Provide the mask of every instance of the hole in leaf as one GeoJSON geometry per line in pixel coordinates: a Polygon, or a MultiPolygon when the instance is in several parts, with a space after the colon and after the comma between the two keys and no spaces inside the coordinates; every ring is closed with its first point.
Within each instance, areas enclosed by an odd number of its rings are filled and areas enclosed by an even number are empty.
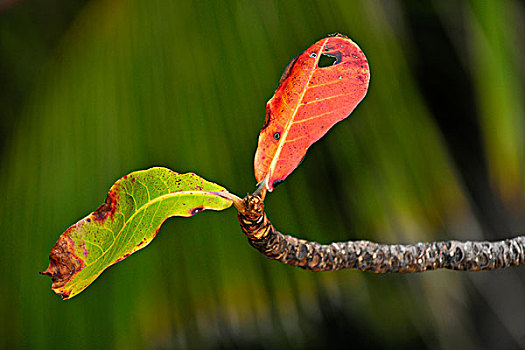
{"type": "Polygon", "coordinates": [[[321,68],[327,67],[338,64],[342,61],[342,56],[341,52],[338,51],[333,53],[327,54],[329,53],[323,53],[320,58],[318,62],[318,67],[321,68]]]}
{"type": "Polygon", "coordinates": [[[280,133],[279,132],[275,132],[273,136],[275,140],[279,140],[280,138],[280,133]]]}
{"type": "Polygon", "coordinates": [[[334,65],[337,60],[336,57],[327,55],[326,54],[322,54],[318,62],[318,67],[321,68],[322,68],[334,65]]]}

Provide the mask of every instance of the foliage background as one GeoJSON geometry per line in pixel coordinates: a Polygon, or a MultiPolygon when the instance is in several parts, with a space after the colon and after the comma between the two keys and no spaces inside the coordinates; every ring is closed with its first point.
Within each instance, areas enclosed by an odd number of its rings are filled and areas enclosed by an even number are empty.
{"type": "Polygon", "coordinates": [[[416,275],[378,275],[353,271],[315,274],[267,260],[248,245],[238,226],[234,210],[169,220],[149,247],[106,271],[90,288],[70,301],[62,302],[50,290],[50,281],[36,273],[46,268],[49,250],[62,231],[98,206],[113,182],[130,171],[162,164],[180,172],[193,171],[242,195],[255,189],[252,160],[267,101],[272,95],[284,66],[297,54],[328,33],[341,32],[356,40],[369,59],[372,72],[369,94],[350,119],[338,125],[312,149],[299,169],[267,199],[269,216],[280,231],[319,241],[362,239],[393,243],[453,239],[500,239],[524,233],[524,114],[525,9],[522,1],[227,1],[5,0],[0,3],[0,257],[0,346],[7,349],[264,348],[308,348],[340,345],[372,348],[525,348],[525,268],[483,273],[430,272],[416,275]]]}

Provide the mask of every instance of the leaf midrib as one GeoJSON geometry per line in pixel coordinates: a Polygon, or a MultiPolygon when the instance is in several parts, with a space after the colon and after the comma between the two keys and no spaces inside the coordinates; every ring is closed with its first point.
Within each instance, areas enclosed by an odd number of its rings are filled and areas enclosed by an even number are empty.
{"type": "MultiPolygon", "coordinates": [[[[128,223],[132,221],[138,213],[157,202],[173,197],[189,195],[200,195],[213,193],[224,199],[231,200],[223,196],[229,192],[225,191],[181,191],[179,192],[171,192],[167,194],[162,195],[156,198],[145,203],[130,216],[128,220],[125,221],[122,227],[117,234],[113,240],[112,244],[98,257],[94,261],[90,263],[85,265],[82,269],[82,271],[96,263],[110,251],[122,232],[124,231],[128,223]]],[[[86,279],[81,279],[69,285],[68,289],[72,290],[75,286],[86,279]]],[[[98,274],[92,276],[90,277],[97,276],[104,271],[103,270],[111,265],[111,264],[104,267],[98,274]]],[[[63,288],[67,286],[61,287],[63,288]]]]}
{"type": "MultiPolygon", "coordinates": [[[[306,82],[305,88],[303,90],[294,109],[291,117],[287,124],[279,143],[277,150],[270,164],[268,174],[267,172],[266,178],[269,178],[272,174],[275,166],[279,157],[287,136],[292,125],[298,110],[300,106],[305,94],[308,89],[308,85],[316,69],[315,67],[317,66],[321,55],[322,50],[329,38],[326,38],[322,43],[317,53],[315,63],[312,69],[306,82]]],[[[268,188],[268,183],[266,185],[268,188]]]]}

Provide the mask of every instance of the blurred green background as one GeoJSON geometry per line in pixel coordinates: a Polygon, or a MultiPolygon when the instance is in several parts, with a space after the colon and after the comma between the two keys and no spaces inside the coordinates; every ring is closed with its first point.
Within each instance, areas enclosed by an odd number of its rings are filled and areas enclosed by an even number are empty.
{"type": "Polygon", "coordinates": [[[180,172],[193,171],[241,196],[254,190],[253,161],[258,133],[264,119],[266,101],[272,96],[284,67],[296,55],[327,34],[341,31],[358,43],[368,57],[372,71],[369,94],[352,115],[311,148],[304,162],[267,200],[268,215],[279,230],[303,238],[324,241],[366,239],[387,243],[456,239],[462,240],[501,239],[525,233],[524,145],[525,9],[521,1],[271,1],[232,1],[0,0],[0,271],[0,347],[25,349],[320,348],[337,346],[380,349],[407,348],[525,349],[525,269],[471,273],[440,271],[411,275],[377,275],[355,271],[312,273],[268,260],[248,245],[239,228],[235,211],[207,212],[190,219],[170,219],[150,246],[111,268],[83,293],[65,303],[50,291],[50,279],[36,274],[47,267],[49,251],[61,232],[100,205],[113,182],[131,171],[161,165],[180,172]]]}

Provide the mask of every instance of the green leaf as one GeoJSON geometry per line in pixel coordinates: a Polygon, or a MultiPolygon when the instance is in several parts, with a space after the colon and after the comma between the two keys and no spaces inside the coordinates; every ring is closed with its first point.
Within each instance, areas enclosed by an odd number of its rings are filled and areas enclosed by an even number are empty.
{"type": "Polygon", "coordinates": [[[42,274],[52,277],[52,289],[64,299],[69,299],[85,289],[107,268],[148,245],[156,235],[163,222],[168,218],[174,216],[190,217],[205,209],[222,210],[232,206],[232,195],[223,187],[205,180],[193,173],[180,174],[165,168],[156,167],[147,170],[134,172],[118,180],[111,188],[104,204],[95,211],[66,230],[60,237],[52,249],[49,258],[49,267],[42,274]]]}

